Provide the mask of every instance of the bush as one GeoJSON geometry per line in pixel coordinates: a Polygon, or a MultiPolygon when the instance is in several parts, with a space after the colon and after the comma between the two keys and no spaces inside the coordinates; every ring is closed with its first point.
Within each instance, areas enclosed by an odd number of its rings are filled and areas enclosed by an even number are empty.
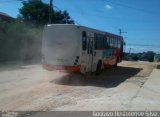
{"type": "Polygon", "coordinates": [[[141,61],[146,61],[153,62],[154,60],[155,53],[152,51],[147,51],[149,52],[135,53],[126,53],[124,59],[125,60],[129,60],[136,61],[140,60],[141,61]]]}
{"type": "Polygon", "coordinates": [[[20,21],[16,21],[11,23],[6,22],[2,20],[0,20],[0,60],[1,62],[8,61],[22,61],[35,60],[40,58],[41,54],[41,40],[42,30],[40,29],[34,28],[30,28],[25,25],[21,22],[20,21]]]}

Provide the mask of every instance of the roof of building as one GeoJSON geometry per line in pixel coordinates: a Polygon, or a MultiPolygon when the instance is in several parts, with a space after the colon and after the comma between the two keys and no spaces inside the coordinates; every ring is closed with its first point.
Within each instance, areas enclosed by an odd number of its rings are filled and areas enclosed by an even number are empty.
{"type": "Polygon", "coordinates": [[[160,58],[160,54],[156,54],[155,56],[156,58],[160,58]]]}
{"type": "Polygon", "coordinates": [[[16,19],[12,17],[5,13],[1,12],[0,13],[0,19],[4,20],[8,22],[11,22],[15,20],[16,19]]]}

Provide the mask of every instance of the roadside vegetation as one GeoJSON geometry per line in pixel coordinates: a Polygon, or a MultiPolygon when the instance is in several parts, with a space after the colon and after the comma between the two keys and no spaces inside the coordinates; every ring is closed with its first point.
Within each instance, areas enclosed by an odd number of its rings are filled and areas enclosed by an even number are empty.
{"type": "MultiPolygon", "coordinates": [[[[49,19],[49,4],[44,3],[40,0],[27,0],[29,1],[24,1],[22,2],[23,6],[19,10],[19,14],[15,20],[10,22],[6,21],[2,19],[0,21],[0,62],[15,61],[40,61],[41,59],[42,32],[44,25],[48,23],[49,19]]],[[[64,11],[52,9],[52,16],[51,23],[58,24],[74,24],[74,22],[67,11],[66,10],[64,11]]],[[[148,61],[153,62],[155,53],[150,51],[149,52],[137,53],[126,53],[124,59],[127,60],[137,61],[139,60],[144,61],[148,61]]]]}
{"type": "MultiPolygon", "coordinates": [[[[11,61],[20,61],[24,62],[29,61],[40,61],[41,59],[42,32],[44,25],[48,23],[49,19],[49,4],[44,3],[40,0],[28,0],[30,1],[26,1],[22,2],[23,6],[19,10],[19,14],[15,20],[15,21],[8,22],[8,21],[1,19],[0,22],[0,61],[1,63],[11,61]]],[[[70,17],[67,11],[56,10],[52,10],[52,18],[51,23],[55,23],[68,24],[74,23],[74,22],[70,17]]]]}
{"type": "Polygon", "coordinates": [[[125,53],[124,60],[138,61],[146,61],[153,62],[154,60],[154,56],[157,54],[152,51],[147,51],[149,52],[134,53],[125,53]]]}
{"type": "Polygon", "coordinates": [[[40,28],[33,27],[31,28],[26,26],[24,23],[17,20],[17,21],[9,23],[5,21],[1,20],[0,21],[0,60],[1,62],[8,61],[15,61],[26,60],[35,59],[39,58],[41,54],[40,55],[41,41],[42,29],[40,28]]]}

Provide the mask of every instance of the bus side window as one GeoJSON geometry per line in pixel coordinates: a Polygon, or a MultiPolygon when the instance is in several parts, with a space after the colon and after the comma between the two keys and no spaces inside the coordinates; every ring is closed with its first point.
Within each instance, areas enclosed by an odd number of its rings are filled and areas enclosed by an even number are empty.
{"type": "Polygon", "coordinates": [[[113,46],[114,42],[113,44],[113,38],[111,36],[111,46],[113,49],[114,45],[113,46]]]}
{"type": "Polygon", "coordinates": [[[94,39],[94,43],[95,45],[94,44],[96,50],[97,48],[97,35],[95,34],[94,39]]]}
{"type": "Polygon", "coordinates": [[[114,47],[117,48],[117,40],[118,39],[114,38],[114,47]]]}
{"type": "Polygon", "coordinates": [[[118,39],[116,37],[116,48],[118,48],[118,39]]]}
{"type": "Polygon", "coordinates": [[[115,39],[113,37],[113,47],[115,47],[115,39]]]}
{"type": "Polygon", "coordinates": [[[121,43],[119,39],[118,40],[118,48],[121,48],[121,43]]]}
{"type": "Polygon", "coordinates": [[[109,36],[109,46],[111,49],[111,38],[109,36]]]}
{"type": "Polygon", "coordinates": [[[104,37],[104,49],[108,49],[108,45],[109,47],[108,42],[108,41],[107,37],[104,37]]]}
{"type": "Polygon", "coordinates": [[[113,49],[115,46],[115,40],[116,39],[112,38],[113,44],[113,49]]]}
{"type": "Polygon", "coordinates": [[[96,37],[96,47],[95,45],[96,48],[94,49],[100,50],[104,48],[103,39],[104,36],[100,34],[97,34],[96,37]]]}
{"type": "Polygon", "coordinates": [[[85,31],[83,31],[82,34],[82,48],[85,52],[87,45],[87,36],[85,31]]]}
{"type": "Polygon", "coordinates": [[[103,49],[105,49],[106,48],[105,43],[105,37],[103,35],[103,49]]]}
{"type": "Polygon", "coordinates": [[[108,36],[107,39],[108,47],[110,47],[110,43],[109,38],[108,36]]]}

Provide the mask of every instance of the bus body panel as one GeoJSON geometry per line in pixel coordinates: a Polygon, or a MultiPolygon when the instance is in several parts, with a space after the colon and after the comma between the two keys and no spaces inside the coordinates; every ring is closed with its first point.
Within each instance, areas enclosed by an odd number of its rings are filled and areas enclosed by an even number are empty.
{"type": "Polygon", "coordinates": [[[42,48],[43,60],[43,64],[45,64],[51,67],[52,64],[55,69],[56,69],[57,66],[57,69],[62,69],[62,67],[75,66],[79,65],[80,53],[80,39],[76,37],[79,37],[79,30],[73,25],[65,25],[67,26],[59,25],[48,25],[47,27],[46,25],[43,34],[42,48]]]}
{"type": "Polygon", "coordinates": [[[53,25],[49,25],[45,26],[44,30],[42,46],[43,60],[43,66],[45,69],[52,70],[58,69],[59,70],[65,70],[69,71],[80,72],[84,74],[88,72],[94,72],[96,71],[98,62],[101,60],[102,64],[101,68],[103,69],[107,67],[112,66],[116,64],[122,60],[123,48],[123,37],[109,33],[108,33],[94,29],[88,28],[88,27],[72,25],[64,24],[58,25],[60,24],[55,24],[53,25]],[[105,41],[109,39],[109,44],[107,48],[98,49],[97,46],[96,48],[98,41],[97,43],[98,38],[97,35],[99,35],[103,36],[103,45],[105,41]],[[112,44],[114,43],[115,45],[112,44]]]}
{"type": "Polygon", "coordinates": [[[85,65],[86,67],[86,71],[84,72],[95,72],[97,68],[97,65],[98,61],[102,59],[102,51],[100,50],[96,50],[95,47],[95,34],[100,34],[105,35],[105,32],[90,28],[82,26],[79,26],[82,34],[82,31],[85,31],[87,34],[87,42],[91,43],[89,44],[87,44],[87,48],[84,52],[83,48],[82,51],[83,55],[82,53],[81,58],[83,62],[82,62],[83,64],[86,63],[85,65]],[[90,50],[90,47],[92,49],[90,50]],[[91,51],[92,51],[93,52],[89,52],[91,51]]]}

